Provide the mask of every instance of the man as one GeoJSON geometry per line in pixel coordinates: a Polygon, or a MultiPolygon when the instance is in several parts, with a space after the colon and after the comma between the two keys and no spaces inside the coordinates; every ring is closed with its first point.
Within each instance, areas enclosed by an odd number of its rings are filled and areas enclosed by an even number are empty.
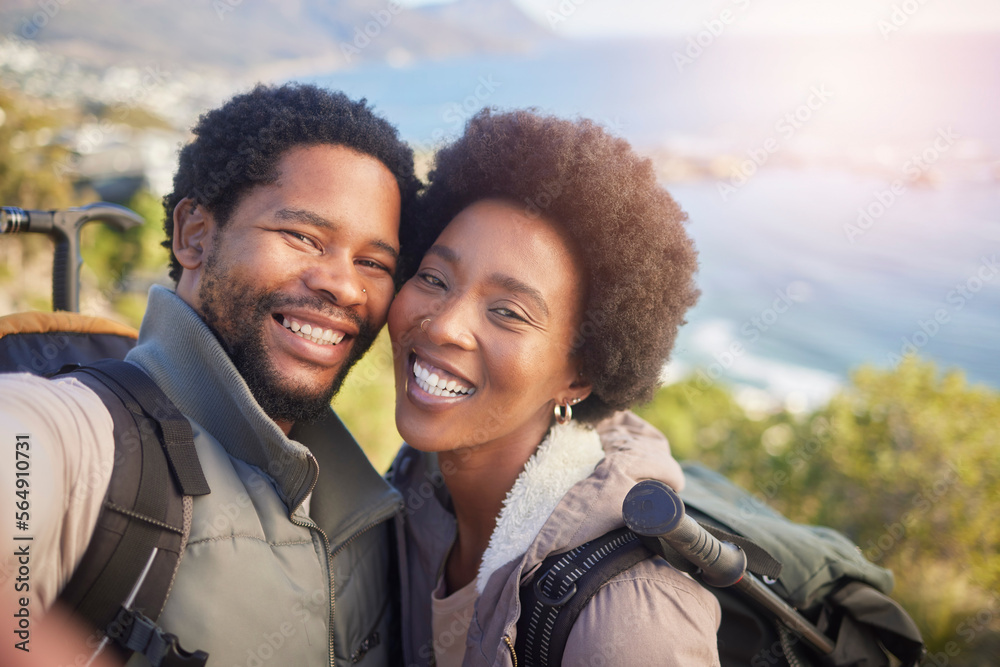
{"type": "MultiPolygon", "coordinates": [[[[411,151],[398,140],[395,130],[364,104],[311,86],[259,87],[202,116],[194,131],[196,139],[182,150],[173,192],[165,197],[167,239],[176,291],[153,287],[137,345],[126,359],[146,372],[191,422],[197,453],[212,493],[193,499],[190,537],[158,624],[186,649],[208,651],[211,665],[389,665],[396,659],[389,582],[388,522],[402,500],[377,474],[329,407],[332,396],[385,322],[402,262],[399,239],[417,190],[411,151]]],[[[31,434],[33,463],[32,614],[50,607],[87,548],[110,477],[114,448],[111,418],[96,395],[77,381],[11,375],[0,378],[0,430],[5,444],[20,433],[31,434]]],[[[12,521],[2,521],[2,572],[14,572],[12,521]]],[[[0,492],[13,498],[14,453],[5,451],[0,463],[0,492]]],[[[5,619],[0,641],[12,645],[5,619]]],[[[146,664],[139,655],[129,663],[146,664]]]]}

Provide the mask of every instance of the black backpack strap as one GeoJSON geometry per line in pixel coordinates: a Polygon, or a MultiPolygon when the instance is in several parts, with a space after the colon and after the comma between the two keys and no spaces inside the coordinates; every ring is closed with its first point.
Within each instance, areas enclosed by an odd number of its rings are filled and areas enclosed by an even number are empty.
{"type": "Polygon", "coordinates": [[[210,492],[197,458],[189,422],[144,372],[125,361],[108,360],[74,370],[72,375],[99,395],[111,415],[114,423],[115,457],[111,479],[91,542],[74,574],[59,596],[61,601],[114,641],[123,660],[134,650],[141,650],[153,665],[204,665],[205,653],[188,654],[176,646],[176,639],[154,627],[169,592],[191,528],[191,496],[210,492]],[[145,572],[142,583],[127,610],[122,607],[145,572]]]}
{"type": "Polygon", "coordinates": [[[148,375],[134,365],[114,359],[105,359],[77,369],[78,372],[91,374],[111,388],[129,411],[138,417],[147,416],[160,428],[162,438],[158,438],[166,455],[172,473],[182,495],[193,496],[210,494],[210,490],[199,462],[189,422],[148,375]],[[114,390],[115,385],[122,391],[114,390]]]}
{"type": "Polygon", "coordinates": [[[519,663],[528,666],[561,666],[565,646],[572,628],[581,611],[602,586],[612,578],[652,555],[635,534],[626,528],[620,528],[570,551],[550,556],[543,561],[532,578],[522,584],[520,589],[521,611],[517,624],[515,651],[520,658],[519,663]]]}

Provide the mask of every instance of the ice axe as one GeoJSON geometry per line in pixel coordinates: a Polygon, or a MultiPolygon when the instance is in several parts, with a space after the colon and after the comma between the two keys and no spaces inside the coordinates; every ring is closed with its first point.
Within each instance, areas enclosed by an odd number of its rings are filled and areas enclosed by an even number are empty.
{"type": "Polygon", "coordinates": [[[106,223],[122,231],[143,224],[144,220],[131,209],[112,203],[99,202],[80,207],[47,211],[26,210],[16,207],[0,207],[0,234],[33,233],[44,233],[51,237],[55,245],[53,268],[53,310],[79,312],[79,277],[82,260],[80,252],[80,231],[85,224],[98,221],[106,223]]]}

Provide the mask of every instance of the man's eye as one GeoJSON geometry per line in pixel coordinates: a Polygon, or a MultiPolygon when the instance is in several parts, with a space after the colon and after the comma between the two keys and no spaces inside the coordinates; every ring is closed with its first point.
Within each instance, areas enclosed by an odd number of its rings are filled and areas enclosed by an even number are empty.
{"type": "Polygon", "coordinates": [[[307,244],[315,248],[319,246],[310,238],[300,233],[289,230],[285,230],[284,233],[289,236],[300,242],[307,244]]]}
{"type": "Polygon", "coordinates": [[[444,282],[437,277],[431,274],[427,273],[418,273],[418,279],[427,285],[440,288],[444,288],[445,286],[444,282]]]}
{"type": "Polygon", "coordinates": [[[384,271],[388,273],[393,273],[389,268],[382,264],[373,260],[366,260],[358,260],[359,264],[366,267],[384,271]]]}

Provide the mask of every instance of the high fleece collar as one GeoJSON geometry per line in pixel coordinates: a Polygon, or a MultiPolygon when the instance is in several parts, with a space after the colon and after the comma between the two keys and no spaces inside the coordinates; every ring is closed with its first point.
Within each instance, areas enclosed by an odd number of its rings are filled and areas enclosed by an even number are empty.
{"type": "Polygon", "coordinates": [[[171,399],[182,413],[199,424],[222,444],[229,454],[255,466],[270,474],[278,484],[280,495],[291,510],[304,499],[318,472],[306,446],[286,437],[278,425],[264,413],[218,340],[201,318],[185,301],[166,288],[154,285],[150,290],[146,312],[141,327],[137,346],[125,358],[143,368],[171,399]]]}
{"type": "Polygon", "coordinates": [[[571,487],[591,474],[604,455],[598,435],[593,430],[571,423],[564,425],[555,425],[527,463],[507,495],[487,549],[483,556],[477,579],[477,592],[482,593],[491,574],[502,565],[524,553],[562,498],[571,487]]]}
{"type": "Polygon", "coordinates": [[[671,455],[668,442],[658,431],[631,413],[620,413],[599,425],[598,431],[576,425],[555,426],[526,465],[506,498],[477,577],[477,590],[482,595],[495,571],[522,556],[525,568],[529,568],[552,553],[575,547],[623,525],[621,510],[625,495],[641,479],[659,479],[679,491],[684,485],[683,471],[671,455]]]}

